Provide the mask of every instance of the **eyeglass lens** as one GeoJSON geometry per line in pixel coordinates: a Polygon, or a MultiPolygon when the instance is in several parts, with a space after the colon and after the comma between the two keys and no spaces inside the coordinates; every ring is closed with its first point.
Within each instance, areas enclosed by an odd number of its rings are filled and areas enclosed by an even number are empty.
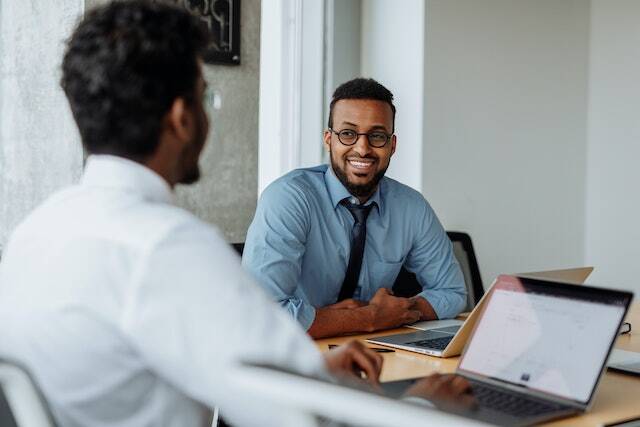
{"type": "Polygon", "coordinates": [[[351,145],[355,144],[359,136],[363,135],[367,136],[369,144],[374,147],[379,148],[383,146],[387,143],[389,136],[383,132],[376,131],[363,134],[359,134],[352,130],[346,129],[338,132],[338,137],[341,143],[347,145],[351,145]]]}

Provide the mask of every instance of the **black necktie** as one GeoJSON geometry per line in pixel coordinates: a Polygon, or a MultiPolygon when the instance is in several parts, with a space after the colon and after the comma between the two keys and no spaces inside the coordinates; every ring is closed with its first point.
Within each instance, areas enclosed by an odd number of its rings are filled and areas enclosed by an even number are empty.
{"type": "Polygon", "coordinates": [[[352,298],[358,283],[366,238],[366,221],[373,205],[372,203],[366,206],[352,204],[345,200],[344,204],[351,213],[355,221],[351,235],[351,250],[348,265],[343,283],[337,301],[341,301],[345,299],[352,298]]]}

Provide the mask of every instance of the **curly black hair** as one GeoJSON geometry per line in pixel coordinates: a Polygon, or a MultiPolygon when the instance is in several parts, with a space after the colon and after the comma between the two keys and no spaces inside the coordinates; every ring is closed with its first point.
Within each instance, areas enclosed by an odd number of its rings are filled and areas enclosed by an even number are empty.
{"type": "Polygon", "coordinates": [[[92,10],[82,19],[67,42],[66,51],[63,59],[61,85],[67,97],[85,149],[91,154],[111,154],[140,161],[154,153],[159,141],[162,119],[176,98],[181,97],[192,103],[200,70],[198,60],[207,43],[207,35],[191,14],[170,4],[139,0],[127,1],[116,1],[92,10]]]}
{"type": "Polygon", "coordinates": [[[395,126],[395,119],[396,109],[393,103],[393,94],[384,86],[372,78],[356,78],[342,84],[335,89],[331,101],[328,122],[328,127],[333,129],[333,110],[336,102],[343,99],[367,99],[383,101],[389,104],[392,110],[393,116],[393,126],[395,126]]]}

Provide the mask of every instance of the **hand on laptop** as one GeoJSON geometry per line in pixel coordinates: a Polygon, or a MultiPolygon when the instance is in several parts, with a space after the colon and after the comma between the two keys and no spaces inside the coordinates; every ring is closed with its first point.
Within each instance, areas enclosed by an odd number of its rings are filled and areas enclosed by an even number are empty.
{"type": "Polygon", "coordinates": [[[373,316],[371,324],[372,331],[392,328],[407,324],[413,323],[421,319],[422,315],[421,311],[415,307],[415,301],[411,298],[395,297],[389,289],[382,288],[378,290],[367,306],[371,311],[373,316]]]}
{"type": "Polygon", "coordinates": [[[429,401],[438,407],[445,407],[449,406],[470,409],[474,407],[477,403],[474,397],[471,393],[470,383],[462,377],[454,374],[442,374],[436,373],[418,381],[405,392],[404,397],[418,397],[429,401]]]}
{"type": "Polygon", "coordinates": [[[324,353],[327,368],[331,374],[338,378],[346,380],[351,383],[364,381],[375,388],[379,386],[379,378],[382,367],[383,360],[381,356],[357,341],[350,341],[348,344],[342,345],[324,353]]]}

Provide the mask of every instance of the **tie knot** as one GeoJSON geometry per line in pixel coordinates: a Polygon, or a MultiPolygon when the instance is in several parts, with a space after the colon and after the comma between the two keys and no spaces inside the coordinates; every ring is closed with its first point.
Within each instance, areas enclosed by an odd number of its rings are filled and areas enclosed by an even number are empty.
{"type": "Polygon", "coordinates": [[[354,218],[356,224],[361,224],[365,223],[368,216],[373,206],[373,203],[366,205],[359,205],[353,204],[346,200],[344,204],[350,212],[354,218]]]}

